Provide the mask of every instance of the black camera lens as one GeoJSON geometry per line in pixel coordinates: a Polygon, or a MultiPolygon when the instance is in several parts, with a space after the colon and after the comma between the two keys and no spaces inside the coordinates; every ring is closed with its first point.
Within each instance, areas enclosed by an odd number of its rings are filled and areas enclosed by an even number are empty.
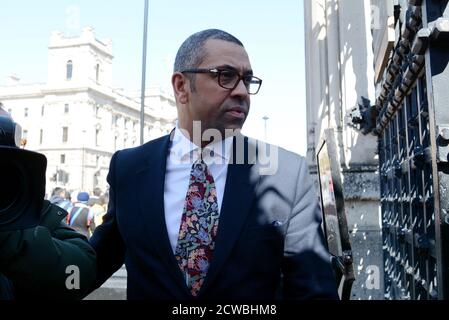
{"type": "Polygon", "coordinates": [[[0,216],[3,212],[12,210],[16,207],[20,200],[23,195],[25,178],[22,169],[15,164],[10,162],[6,162],[0,161],[1,174],[0,193],[0,216]]]}
{"type": "Polygon", "coordinates": [[[39,223],[42,206],[45,193],[45,174],[47,161],[44,155],[34,152],[18,148],[17,143],[19,136],[18,126],[8,117],[0,116],[0,231],[7,230],[15,230],[33,227],[39,223]]]}

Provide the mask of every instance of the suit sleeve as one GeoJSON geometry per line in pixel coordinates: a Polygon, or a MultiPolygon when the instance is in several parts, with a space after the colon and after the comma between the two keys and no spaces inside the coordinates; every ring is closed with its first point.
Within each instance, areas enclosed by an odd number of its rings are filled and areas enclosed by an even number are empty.
{"type": "Polygon", "coordinates": [[[338,299],[336,280],[330,262],[330,256],[328,252],[321,226],[322,219],[316,191],[312,180],[308,172],[305,160],[301,158],[297,181],[296,194],[294,199],[292,212],[286,232],[284,252],[283,271],[283,294],[286,299],[338,299]]]}
{"type": "Polygon", "coordinates": [[[115,195],[116,187],[116,164],[118,152],[114,154],[111,160],[109,172],[107,177],[107,181],[110,187],[109,192],[109,200],[107,213],[103,216],[103,223],[96,228],[90,240],[90,243],[96,252],[97,258],[97,280],[95,286],[92,290],[98,288],[122,266],[124,262],[125,250],[125,246],[121,235],[118,228],[116,214],[116,199],[115,195]]]}

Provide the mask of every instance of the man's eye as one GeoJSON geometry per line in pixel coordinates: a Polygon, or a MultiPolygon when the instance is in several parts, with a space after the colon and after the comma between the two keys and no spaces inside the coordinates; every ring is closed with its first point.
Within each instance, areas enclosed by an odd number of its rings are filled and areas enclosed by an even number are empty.
{"type": "Polygon", "coordinates": [[[232,71],[226,71],[226,70],[221,72],[221,77],[225,79],[232,79],[236,77],[236,73],[232,71]]]}
{"type": "Polygon", "coordinates": [[[219,80],[221,85],[226,87],[233,86],[235,82],[238,77],[237,73],[235,71],[223,70],[221,72],[219,80]]]}

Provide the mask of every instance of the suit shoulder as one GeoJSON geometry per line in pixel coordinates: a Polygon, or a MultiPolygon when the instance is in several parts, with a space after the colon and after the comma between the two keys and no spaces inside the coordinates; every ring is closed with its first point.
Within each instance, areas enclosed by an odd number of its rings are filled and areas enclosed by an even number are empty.
{"type": "Polygon", "coordinates": [[[260,140],[252,139],[248,139],[248,143],[251,144],[257,148],[257,152],[256,161],[260,161],[261,166],[270,168],[269,172],[275,172],[277,177],[281,177],[287,179],[296,179],[303,170],[307,170],[307,162],[305,157],[294,152],[285,149],[285,148],[272,144],[267,143],[260,140]]]}
{"type": "Polygon", "coordinates": [[[303,162],[306,160],[305,157],[299,154],[292,151],[290,151],[278,146],[274,146],[277,147],[281,156],[284,157],[289,160],[298,162],[303,162]]]}
{"type": "Polygon", "coordinates": [[[256,143],[260,153],[262,150],[261,146],[263,146],[264,151],[268,153],[269,152],[275,149],[278,156],[280,161],[284,161],[296,163],[301,163],[301,164],[305,163],[306,159],[305,157],[299,154],[292,151],[290,151],[282,147],[259,140],[249,138],[250,143],[256,143]]]}
{"type": "Polygon", "coordinates": [[[282,169],[287,171],[290,175],[294,172],[296,176],[302,170],[304,170],[304,167],[307,168],[307,164],[306,159],[305,157],[294,152],[290,151],[278,146],[274,146],[278,148],[278,157],[279,165],[282,169]]]}

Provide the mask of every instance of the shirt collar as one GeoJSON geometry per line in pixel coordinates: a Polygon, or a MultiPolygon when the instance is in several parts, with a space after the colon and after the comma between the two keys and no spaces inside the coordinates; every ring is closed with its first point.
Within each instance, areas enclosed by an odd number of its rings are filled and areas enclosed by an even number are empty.
{"type": "Polygon", "coordinates": [[[209,157],[219,157],[227,162],[229,161],[231,155],[231,151],[233,139],[233,136],[227,137],[226,139],[214,142],[201,149],[185,136],[177,125],[172,136],[172,142],[170,150],[171,156],[174,156],[178,160],[185,161],[191,158],[194,162],[198,158],[199,152],[203,152],[203,158],[206,159],[209,157]]]}

